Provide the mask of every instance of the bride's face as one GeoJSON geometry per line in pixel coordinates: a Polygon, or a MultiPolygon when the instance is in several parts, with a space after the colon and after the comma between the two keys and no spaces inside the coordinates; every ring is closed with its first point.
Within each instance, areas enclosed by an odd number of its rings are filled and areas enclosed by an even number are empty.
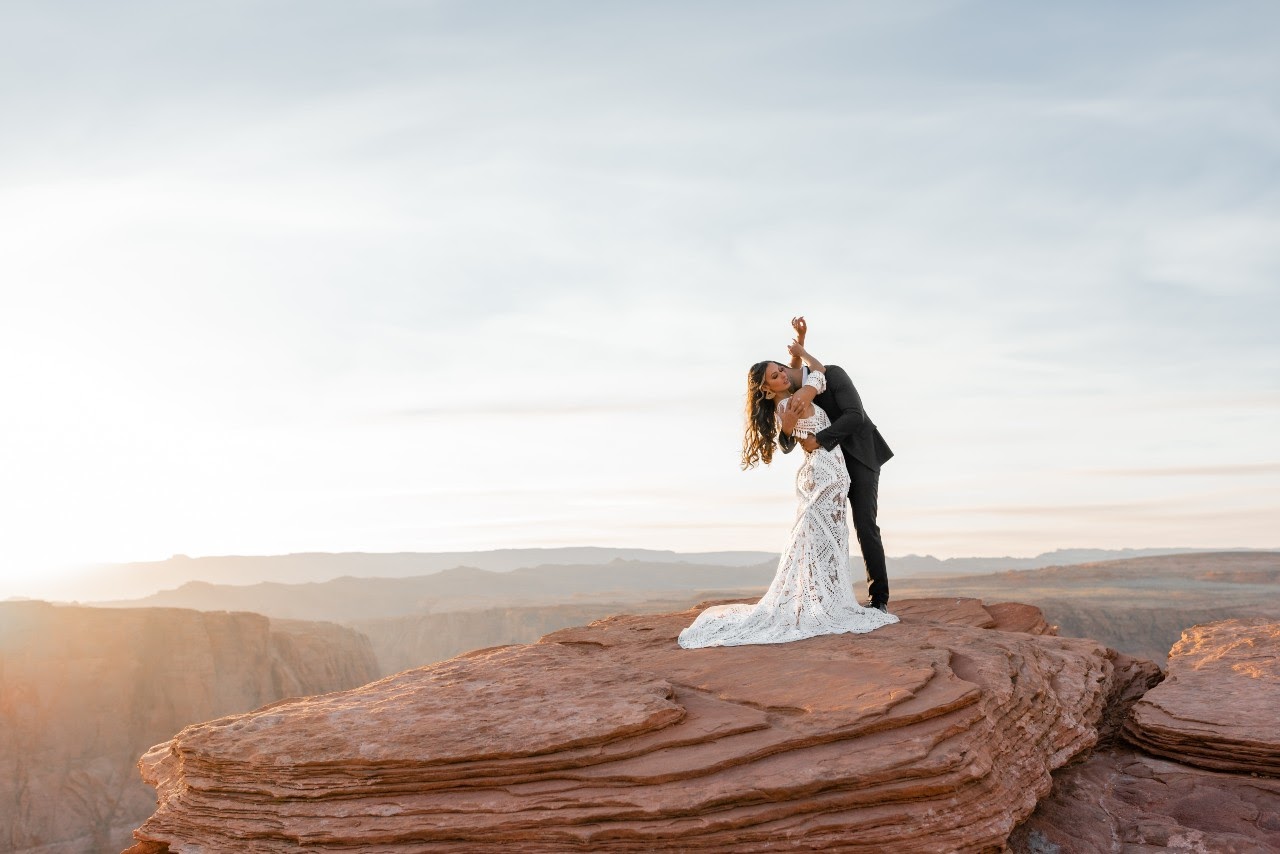
{"type": "Polygon", "coordinates": [[[765,388],[776,395],[787,394],[791,389],[790,379],[781,365],[771,362],[765,370],[763,381],[765,388]]]}

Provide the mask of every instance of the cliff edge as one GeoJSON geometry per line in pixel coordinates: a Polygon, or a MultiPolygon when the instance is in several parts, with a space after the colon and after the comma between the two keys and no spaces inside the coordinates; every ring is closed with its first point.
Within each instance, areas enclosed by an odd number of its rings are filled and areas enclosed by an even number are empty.
{"type": "Polygon", "coordinates": [[[377,677],[377,669],[368,640],[352,630],[328,624],[304,623],[275,624],[257,614],[161,609],[107,609],[52,605],[41,602],[0,602],[0,851],[52,854],[117,851],[130,843],[130,831],[155,809],[154,792],[137,780],[136,759],[148,747],[190,723],[252,709],[283,698],[350,688],[377,677]]]}
{"type": "Polygon", "coordinates": [[[1012,854],[1093,854],[1100,851],[1173,851],[1191,854],[1272,854],[1280,850],[1280,659],[1280,623],[1259,617],[1221,621],[1187,629],[1170,653],[1168,676],[1133,703],[1118,728],[1120,737],[1086,759],[1056,773],[1053,791],[1009,840],[1012,854]]]}
{"type": "Polygon", "coordinates": [[[1150,679],[1155,667],[1134,668],[1094,641],[1055,637],[1035,608],[949,599],[897,602],[901,622],[866,635],[825,636],[783,645],[682,650],[674,638],[699,612],[615,617],[551,634],[537,643],[481,650],[343,692],[290,701],[188,727],[142,757],[143,776],[158,790],[158,810],[135,833],[133,852],[294,851],[301,845],[366,852],[650,850],[761,851],[800,850],[951,852],[1000,850],[1016,824],[1051,790],[1051,772],[1095,745],[1137,678],[1150,679]]]}

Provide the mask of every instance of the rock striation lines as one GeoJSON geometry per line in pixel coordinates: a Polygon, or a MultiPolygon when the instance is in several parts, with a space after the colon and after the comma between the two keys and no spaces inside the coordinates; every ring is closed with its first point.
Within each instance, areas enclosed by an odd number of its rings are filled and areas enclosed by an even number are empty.
{"type": "Polygon", "coordinates": [[[1247,618],[1222,621],[1189,628],[1170,652],[1167,678],[1136,702],[1124,727],[1125,739],[1149,753],[1208,769],[1280,776],[1280,623],[1266,618],[1247,618]]]}
{"type": "Polygon", "coordinates": [[[1055,637],[1034,608],[990,606],[968,598],[898,602],[901,623],[864,635],[823,636],[791,644],[681,650],[674,637],[698,612],[618,617],[551,634],[535,644],[481,650],[343,692],[295,700],[189,727],[142,757],[143,777],[158,789],[158,810],[136,833],[134,852],[296,851],[299,846],[364,852],[787,851],[995,852],[1051,786],[1050,772],[1095,745],[1107,705],[1127,688],[1110,652],[1094,641],[1055,637]]]}

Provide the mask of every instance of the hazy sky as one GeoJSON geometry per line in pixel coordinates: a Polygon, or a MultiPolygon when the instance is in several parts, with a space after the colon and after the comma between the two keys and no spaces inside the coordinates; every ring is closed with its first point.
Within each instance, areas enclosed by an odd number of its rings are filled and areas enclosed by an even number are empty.
{"type": "Polygon", "coordinates": [[[897,457],[883,471],[880,518],[889,554],[1029,554],[1065,546],[1280,546],[1280,57],[1276,3],[690,2],[34,2],[0,5],[0,396],[4,409],[0,464],[0,596],[34,591],[63,564],[205,554],[476,549],[544,545],[620,545],[693,550],[781,548],[793,513],[793,456],[764,471],[738,471],[744,369],[758,358],[782,358],[793,313],[809,317],[813,352],[849,370],[897,457]]]}

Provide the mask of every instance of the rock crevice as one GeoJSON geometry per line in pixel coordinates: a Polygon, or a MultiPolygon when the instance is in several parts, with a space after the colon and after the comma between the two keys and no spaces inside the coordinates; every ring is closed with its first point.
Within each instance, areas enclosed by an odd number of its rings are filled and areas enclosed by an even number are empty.
{"type": "Polygon", "coordinates": [[[1101,750],[1057,772],[1052,792],[1009,840],[1013,854],[1092,854],[1099,851],[1176,851],[1197,854],[1270,854],[1280,850],[1280,735],[1280,623],[1250,617],[1188,628],[1169,656],[1169,676],[1156,686],[1160,674],[1150,672],[1151,662],[1115,659],[1116,685],[1128,680],[1112,703],[1103,725],[1101,750]],[[1121,722],[1124,744],[1115,738],[1121,722]]]}

